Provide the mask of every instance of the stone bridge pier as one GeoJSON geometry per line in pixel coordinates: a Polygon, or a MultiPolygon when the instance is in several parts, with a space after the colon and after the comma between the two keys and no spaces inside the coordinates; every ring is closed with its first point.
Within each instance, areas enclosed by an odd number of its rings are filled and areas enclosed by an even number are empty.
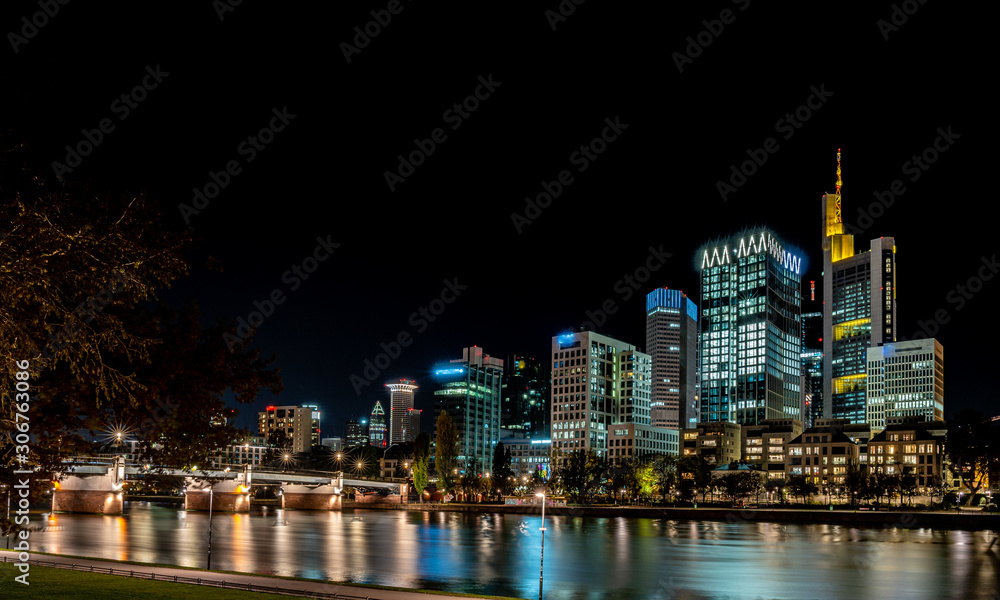
{"type": "Polygon", "coordinates": [[[281,497],[283,509],[288,508],[306,510],[342,510],[342,498],[341,494],[342,488],[334,483],[326,485],[308,485],[283,483],[281,497]]]}
{"type": "Polygon", "coordinates": [[[122,489],[124,481],[124,464],[117,460],[110,467],[90,467],[62,475],[53,483],[52,512],[72,512],[106,514],[121,514],[123,510],[123,500],[122,489]]]}
{"type": "Polygon", "coordinates": [[[192,477],[185,478],[185,509],[206,511],[211,510],[221,512],[248,513],[250,508],[250,486],[245,473],[241,474],[234,479],[215,480],[206,478],[192,477]]]}

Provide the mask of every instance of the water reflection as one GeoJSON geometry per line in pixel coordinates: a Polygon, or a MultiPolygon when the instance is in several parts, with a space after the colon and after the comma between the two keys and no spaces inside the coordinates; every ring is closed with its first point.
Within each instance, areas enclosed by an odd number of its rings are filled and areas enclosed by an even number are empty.
{"type": "MultiPolygon", "coordinates": [[[[602,598],[642,599],[757,598],[989,598],[1000,586],[998,579],[1000,545],[994,533],[901,528],[863,529],[838,525],[568,517],[546,515],[545,597],[552,600],[602,598]]],[[[529,598],[537,596],[540,543],[540,516],[394,511],[295,512],[263,508],[243,515],[213,514],[212,565],[217,569],[460,592],[492,594],[529,598]]],[[[128,503],[124,517],[59,514],[31,536],[36,551],[204,567],[207,553],[208,514],[142,503],[128,503]]]]}

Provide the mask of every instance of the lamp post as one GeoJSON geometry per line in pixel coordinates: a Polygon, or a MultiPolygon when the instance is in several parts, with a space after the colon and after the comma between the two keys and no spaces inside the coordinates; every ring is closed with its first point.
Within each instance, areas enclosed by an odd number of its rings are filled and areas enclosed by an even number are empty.
{"type": "Polygon", "coordinates": [[[207,559],[207,570],[211,570],[211,554],[212,532],[213,501],[214,499],[214,484],[210,484],[209,492],[210,496],[209,527],[207,559]]]}
{"type": "Polygon", "coordinates": [[[542,502],[542,521],[540,529],[541,535],[540,567],[539,586],[539,600],[542,600],[543,578],[544,550],[544,534],[546,530],[545,526],[545,507],[546,501],[544,492],[536,493],[536,496],[541,498],[542,502]]]}

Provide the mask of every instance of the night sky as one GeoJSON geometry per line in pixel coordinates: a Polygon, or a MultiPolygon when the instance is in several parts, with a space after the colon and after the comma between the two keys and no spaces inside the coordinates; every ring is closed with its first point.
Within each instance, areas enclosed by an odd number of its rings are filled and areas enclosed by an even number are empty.
{"type": "Polygon", "coordinates": [[[223,273],[200,268],[162,295],[169,302],[197,301],[207,320],[245,318],[277,288],[285,299],[259,327],[254,344],[279,360],[286,391],[243,408],[237,425],[255,428],[256,411],[267,404],[317,403],[324,411],[323,436],[343,435],[344,421],[389,398],[382,383],[401,376],[417,379],[425,429],[432,426],[432,364],[461,356],[461,347],[477,344],[494,356],[547,356],[551,336],[582,324],[609,299],[617,309],[597,331],[644,346],[644,294],[658,285],[681,289],[698,299],[695,251],[706,241],[763,225],[805,254],[804,290],[812,278],[821,291],[821,195],[834,189],[837,147],[843,148],[844,220],[861,232],[855,246],[882,235],[897,237],[899,335],[910,338],[939,313],[948,317],[937,333],[946,353],[946,414],[970,406],[996,415],[993,352],[1000,281],[975,281],[964,299],[957,289],[996,265],[995,208],[986,187],[994,168],[986,143],[993,136],[992,34],[978,8],[933,2],[875,3],[771,6],[755,1],[629,7],[612,1],[464,4],[401,1],[314,6],[269,4],[69,3],[23,40],[14,39],[40,9],[36,2],[7,2],[3,8],[5,126],[27,141],[36,160],[53,178],[89,129],[110,128],[67,177],[92,179],[98,187],[121,191],[145,189],[163,203],[177,228],[190,225],[202,242],[192,261],[221,260],[223,273]],[[413,341],[358,394],[350,380],[404,331],[413,341]],[[450,285],[460,292],[431,323],[418,313],[450,285]],[[627,283],[653,252],[670,254],[637,290],[627,283]],[[732,168],[751,158],[762,162],[745,181],[730,182],[732,168]],[[195,188],[215,195],[185,222],[180,203],[194,207],[195,188]],[[548,187],[560,193],[537,214],[525,204],[548,187]],[[313,255],[320,238],[336,245],[325,260],[302,262],[313,255]],[[898,179],[896,196],[887,208],[875,200],[898,179]],[[296,265],[317,268],[305,279],[283,274],[296,265]],[[399,164],[414,152],[416,166],[399,164]],[[721,193],[718,182],[739,183],[721,193]],[[932,163],[913,163],[926,152],[932,163]]]}

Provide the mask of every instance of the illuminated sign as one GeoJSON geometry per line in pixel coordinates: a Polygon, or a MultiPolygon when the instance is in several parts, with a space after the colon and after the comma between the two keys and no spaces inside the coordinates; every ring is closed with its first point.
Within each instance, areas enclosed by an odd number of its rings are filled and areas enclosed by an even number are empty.
{"type": "MultiPolygon", "coordinates": [[[[783,249],[779,241],[768,232],[762,232],[747,237],[741,238],[737,247],[731,250],[736,259],[764,252],[768,252],[785,268],[797,274],[800,272],[802,259],[783,249]]],[[[722,245],[721,252],[719,247],[704,249],[701,265],[701,269],[731,264],[729,245],[722,245]]]]}
{"type": "Polygon", "coordinates": [[[567,334],[562,334],[557,337],[558,344],[568,344],[574,341],[575,337],[573,333],[565,333],[567,334]]]}
{"type": "Polygon", "coordinates": [[[533,444],[550,444],[552,440],[531,440],[532,445],[533,444]]]}
{"type": "Polygon", "coordinates": [[[464,373],[464,368],[442,368],[434,371],[435,376],[440,376],[455,375],[464,373]]]}

